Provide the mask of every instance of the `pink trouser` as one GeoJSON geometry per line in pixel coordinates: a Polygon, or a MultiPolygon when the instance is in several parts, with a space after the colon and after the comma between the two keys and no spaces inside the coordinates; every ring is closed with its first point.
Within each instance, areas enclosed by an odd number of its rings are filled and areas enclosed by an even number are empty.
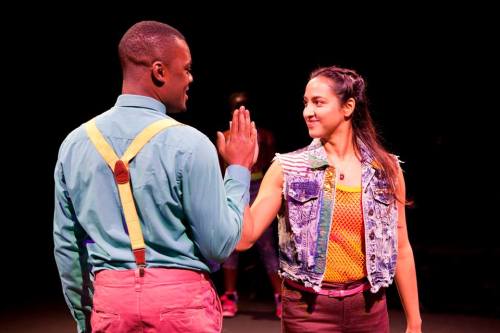
{"type": "Polygon", "coordinates": [[[93,309],[91,319],[92,332],[221,332],[222,326],[222,315],[220,301],[208,274],[189,270],[162,268],[146,268],[144,276],[140,277],[137,270],[104,270],[97,273],[94,285],[93,309]]]}

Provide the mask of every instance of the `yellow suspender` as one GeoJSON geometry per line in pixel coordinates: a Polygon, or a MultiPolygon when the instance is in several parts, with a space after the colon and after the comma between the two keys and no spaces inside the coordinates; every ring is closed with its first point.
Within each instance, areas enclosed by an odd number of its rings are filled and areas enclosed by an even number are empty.
{"type": "Polygon", "coordinates": [[[113,172],[118,189],[124,215],[136,263],[139,268],[142,276],[145,265],[145,245],[143,236],[129,181],[130,180],[128,167],[129,163],[149,140],[164,129],[174,125],[183,125],[172,119],[164,119],[153,123],[144,129],[131,143],[121,158],[118,157],[111,146],[109,145],[96,126],[94,118],[85,124],[86,131],[91,141],[113,172]]]}

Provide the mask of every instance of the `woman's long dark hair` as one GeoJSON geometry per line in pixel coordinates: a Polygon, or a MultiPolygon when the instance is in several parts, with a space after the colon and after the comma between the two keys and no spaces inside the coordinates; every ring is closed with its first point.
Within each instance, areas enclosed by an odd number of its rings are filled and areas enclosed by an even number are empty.
{"type": "MultiPolygon", "coordinates": [[[[357,139],[361,140],[371,152],[375,161],[386,175],[389,182],[392,193],[396,195],[396,186],[398,171],[397,163],[394,157],[389,154],[385,148],[381,144],[370,114],[368,109],[366,93],[366,85],[364,79],[354,70],[333,66],[329,67],[324,67],[313,71],[310,76],[310,79],[321,76],[329,79],[333,81],[332,89],[339,98],[342,104],[346,103],[350,97],[355,100],[355,108],[352,114],[353,139],[355,147],[358,151],[360,150],[358,144],[357,139]]],[[[405,198],[397,198],[404,202],[405,198]]]]}

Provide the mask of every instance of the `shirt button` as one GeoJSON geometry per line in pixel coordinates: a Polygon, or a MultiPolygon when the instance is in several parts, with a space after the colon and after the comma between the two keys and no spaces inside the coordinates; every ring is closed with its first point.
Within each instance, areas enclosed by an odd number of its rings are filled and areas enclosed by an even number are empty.
{"type": "Polygon", "coordinates": [[[375,260],[375,256],[373,253],[370,258],[373,262],[375,260]]]}
{"type": "Polygon", "coordinates": [[[373,209],[370,209],[368,213],[370,217],[371,216],[372,216],[374,212],[373,209]]]}
{"type": "Polygon", "coordinates": [[[372,241],[375,237],[374,233],[372,230],[369,235],[369,237],[372,241]]]}

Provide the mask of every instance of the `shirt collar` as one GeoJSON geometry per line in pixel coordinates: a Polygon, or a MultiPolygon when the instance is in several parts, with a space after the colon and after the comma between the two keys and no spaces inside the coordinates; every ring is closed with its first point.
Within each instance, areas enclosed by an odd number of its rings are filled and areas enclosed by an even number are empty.
{"type": "Polygon", "coordinates": [[[132,107],[145,108],[149,109],[166,114],[166,108],[164,104],[157,100],[153,98],[145,96],[139,95],[125,94],[121,94],[123,95],[118,96],[115,106],[122,107],[132,107]]]}

